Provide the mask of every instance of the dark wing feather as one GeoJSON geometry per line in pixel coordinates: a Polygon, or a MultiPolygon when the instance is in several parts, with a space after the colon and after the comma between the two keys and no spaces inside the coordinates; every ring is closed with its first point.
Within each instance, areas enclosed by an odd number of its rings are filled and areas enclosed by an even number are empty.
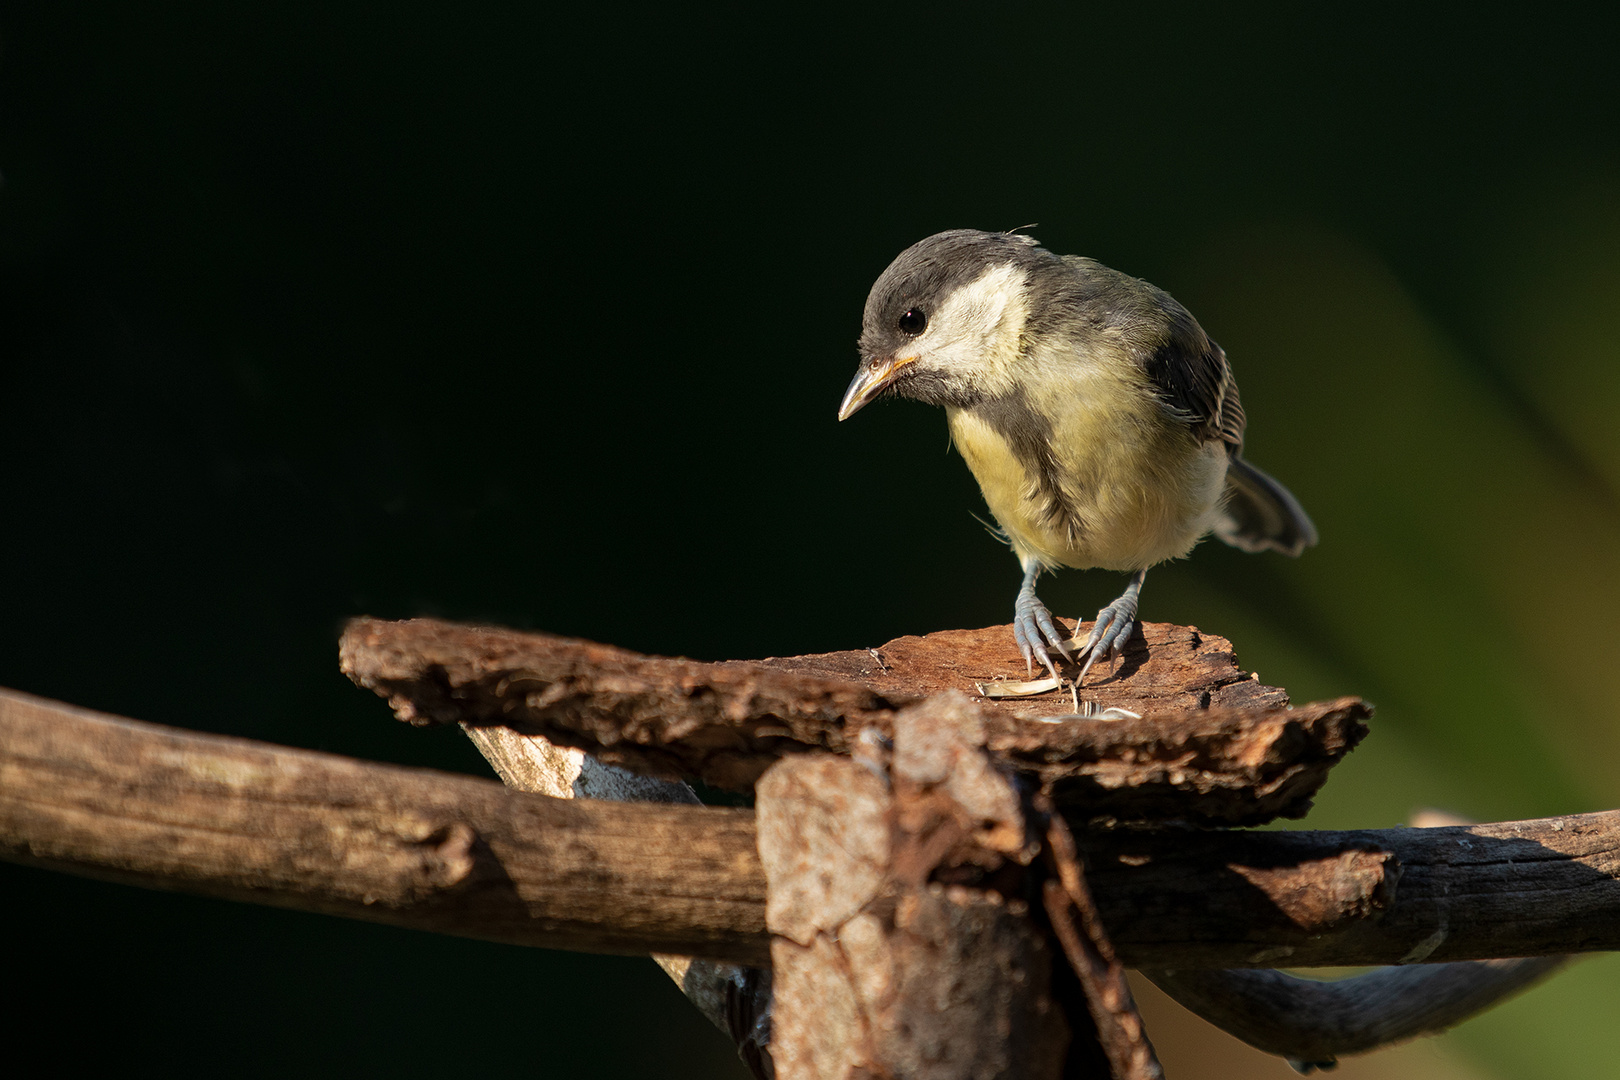
{"type": "Polygon", "coordinates": [[[1223,350],[1209,338],[1188,312],[1162,291],[1154,290],[1167,323],[1165,337],[1144,361],[1144,369],[1169,411],[1205,439],[1221,439],[1235,452],[1241,449],[1245,420],[1238,389],[1223,350]]]}

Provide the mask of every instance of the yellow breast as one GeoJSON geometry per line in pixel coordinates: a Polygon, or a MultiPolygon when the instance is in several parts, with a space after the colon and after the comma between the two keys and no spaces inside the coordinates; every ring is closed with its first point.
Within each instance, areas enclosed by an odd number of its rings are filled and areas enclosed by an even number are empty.
{"type": "Polygon", "coordinates": [[[1106,411],[1086,406],[1089,395],[1074,395],[1071,389],[1060,410],[1042,409],[1053,422],[1051,483],[1061,497],[1062,515],[1048,514],[1050,501],[1033,464],[1021,460],[1005,437],[972,409],[948,409],[948,420],[953,440],[979,484],[991,512],[1021,559],[1034,558],[1044,565],[1134,571],[1186,554],[1215,523],[1224,486],[1227,450],[1220,443],[1202,443],[1162,418],[1152,400],[1132,401],[1115,393],[1104,398],[1128,403],[1106,411]]]}

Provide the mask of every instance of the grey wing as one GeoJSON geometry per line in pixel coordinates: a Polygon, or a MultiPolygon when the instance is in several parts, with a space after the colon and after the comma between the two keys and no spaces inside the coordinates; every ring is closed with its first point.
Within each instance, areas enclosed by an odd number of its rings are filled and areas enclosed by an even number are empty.
{"type": "Polygon", "coordinates": [[[1236,383],[1223,350],[1205,334],[1188,312],[1165,294],[1159,293],[1167,322],[1165,338],[1144,361],[1144,368],[1169,412],[1204,438],[1224,441],[1235,455],[1242,447],[1245,418],[1236,383]]]}

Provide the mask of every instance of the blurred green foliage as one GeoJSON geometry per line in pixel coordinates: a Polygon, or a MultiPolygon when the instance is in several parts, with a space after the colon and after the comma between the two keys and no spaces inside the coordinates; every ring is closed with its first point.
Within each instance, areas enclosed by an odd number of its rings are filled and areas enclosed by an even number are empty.
{"type": "MultiPolygon", "coordinates": [[[[1276,4],[867,8],[851,19],[823,10],[284,2],[34,5],[0,15],[0,684],[131,716],[376,758],[480,772],[484,765],[455,733],[404,731],[336,674],[333,641],[345,616],[434,614],[545,628],[659,652],[736,658],[877,644],[897,634],[1006,620],[1018,570],[971,517],[980,500],[931,409],[885,406],[835,426],[866,287],[903,246],[942,227],[1037,227],[1053,250],[1089,254],[1171,290],[1229,351],[1251,416],[1249,455],[1300,495],[1324,539],[1298,563],[1207,546],[1148,578],[1144,617],[1194,623],[1234,639],[1244,662],[1301,699],[1360,692],[1380,706],[1370,739],[1335,775],[1306,826],[1389,826],[1426,804],[1489,820],[1620,806],[1620,693],[1612,676],[1620,551],[1620,114],[1612,8],[1560,8],[1556,19],[1474,5],[1338,9],[1276,4]]],[[[644,963],[511,950],[101,885],[4,865],[3,914],[22,939],[7,970],[27,1001],[4,1016],[10,1034],[96,1066],[263,1075],[499,1069],[602,1076],[736,1076],[726,1048],[644,963]],[[88,1015],[106,1036],[104,1052],[74,1034],[88,1015]]],[[[1438,1041],[1348,1064],[1341,1076],[1620,1077],[1620,1043],[1608,1023],[1620,967],[1601,957],[1438,1041]]],[[[1069,573],[1042,589],[1067,614],[1089,613],[1119,588],[1113,575],[1069,573]]],[[[1180,1080],[1255,1074],[1217,1037],[1170,1064],[1180,1080]]]]}

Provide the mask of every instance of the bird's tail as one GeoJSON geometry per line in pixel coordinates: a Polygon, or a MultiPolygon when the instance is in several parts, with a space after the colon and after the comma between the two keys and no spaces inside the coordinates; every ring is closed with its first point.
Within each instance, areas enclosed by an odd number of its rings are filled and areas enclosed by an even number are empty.
{"type": "Polygon", "coordinates": [[[1318,541],[1317,533],[1310,519],[1294,497],[1278,482],[1240,457],[1233,454],[1228,466],[1223,514],[1213,531],[1223,542],[1248,552],[1273,550],[1295,557],[1318,541]]]}

